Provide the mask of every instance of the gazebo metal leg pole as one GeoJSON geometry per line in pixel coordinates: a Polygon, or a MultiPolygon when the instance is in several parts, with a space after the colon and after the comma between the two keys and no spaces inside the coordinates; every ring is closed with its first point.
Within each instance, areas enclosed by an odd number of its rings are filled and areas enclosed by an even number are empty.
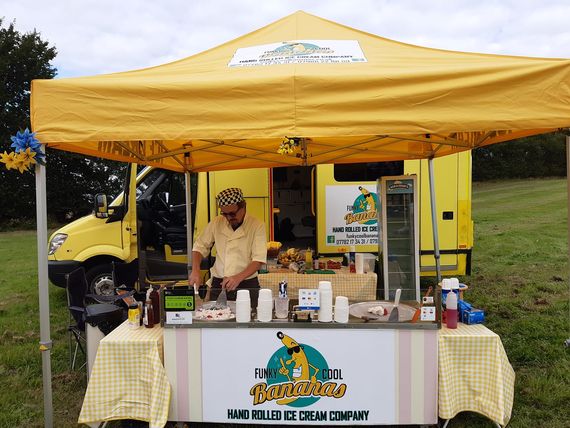
{"type": "MultiPolygon", "coordinates": [[[[570,136],[566,135],[566,152],[567,184],[567,217],[568,215],[567,221],[568,243],[568,274],[567,279],[569,279],[568,285],[570,290],[570,136]]],[[[570,347],[570,336],[565,343],[567,347],[570,347]]],[[[569,326],[569,333],[570,331],[570,324],[569,326]]]]}
{"type": "Polygon", "coordinates": [[[439,248],[438,233],[437,216],[435,194],[435,187],[433,165],[433,157],[428,160],[428,166],[430,189],[430,200],[431,204],[432,224],[433,235],[434,249],[434,256],[436,267],[436,271],[437,281],[438,285],[441,281],[440,255],[439,248]]]}
{"type": "MultiPolygon", "coordinates": [[[[187,269],[188,273],[191,270],[192,258],[193,232],[192,223],[192,208],[191,203],[192,199],[191,178],[191,172],[186,170],[185,175],[186,204],[186,219],[187,241],[187,269]]],[[[187,285],[192,286],[192,283],[187,285]]],[[[198,289],[194,291],[197,293],[198,289]]]]}
{"type": "Polygon", "coordinates": [[[35,174],[36,178],[36,204],[37,226],[38,281],[39,295],[40,325],[40,349],[42,357],[42,372],[44,404],[44,423],[46,428],[53,428],[53,422],[52,386],[51,379],[51,352],[52,344],[50,336],[49,299],[47,253],[47,218],[46,187],[46,167],[40,164],[36,164],[35,174]]]}

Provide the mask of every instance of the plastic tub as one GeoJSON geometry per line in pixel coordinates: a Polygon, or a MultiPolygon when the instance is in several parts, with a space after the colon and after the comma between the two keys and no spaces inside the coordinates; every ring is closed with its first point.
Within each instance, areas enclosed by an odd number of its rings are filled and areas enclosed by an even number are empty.
{"type": "Polygon", "coordinates": [[[369,253],[363,253],[364,259],[364,273],[373,272],[375,271],[376,259],[376,255],[369,253]]]}

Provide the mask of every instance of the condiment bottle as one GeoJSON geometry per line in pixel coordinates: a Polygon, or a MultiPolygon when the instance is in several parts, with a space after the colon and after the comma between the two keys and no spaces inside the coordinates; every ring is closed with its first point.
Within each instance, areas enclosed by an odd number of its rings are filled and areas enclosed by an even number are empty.
{"type": "Polygon", "coordinates": [[[152,300],[151,299],[147,299],[145,304],[143,322],[144,326],[148,328],[153,328],[155,323],[153,304],[152,300]]]}
{"type": "Polygon", "coordinates": [[[137,304],[139,308],[140,326],[144,325],[143,324],[144,310],[144,303],[141,301],[137,301],[137,304]]]}
{"type": "Polygon", "coordinates": [[[447,297],[446,302],[446,324],[447,328],[453,329],[457,328],[458,317],[457,302],[457,296],[454,292],[450,292],[447,297]]]}
{"type": "Polygon", "coordinates": [[[315,253],[313,253],[313,269],[315,270],[319,270],[319,262],[318,255],[315,253]]]}
{"type": "Polygon", "coordinates": [[[128,314],[128,324],[130,328],[135,329],[139,328],[140,326],[140,313],[138,304],[134,303],[136,304],[133,304],[129,305],[128,314]]]}
{"type": "Polygon", "coordinates": [[[305,261],[307,268],[311,266],[313,262],[313,253],[310,247],[305,251],[305,261]]]}
{"type": "Polygon", "coordinates": [[[151,287],[150,298],[152,302],[152,305],[154,313],[154,321],[155,323],[160,321],[160,296],[157,289],[152,286],[149,287],[151,287]]]}
{"type": "Polygon", "coordinates": [[[350,248],[348,264],[349,264],[349,272],[352,273],[356,273],[355,254],[355,246],[351,246],[350,248]]]}

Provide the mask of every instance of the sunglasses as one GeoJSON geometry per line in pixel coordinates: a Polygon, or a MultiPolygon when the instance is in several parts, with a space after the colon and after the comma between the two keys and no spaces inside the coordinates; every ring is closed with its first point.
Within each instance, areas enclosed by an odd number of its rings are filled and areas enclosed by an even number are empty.
{"type": "Polygon", "coordinates": [[[229,217],[233,218],[236,217],[239,212],[242,208],[243,207],[238,207],[235,211],[231,212],[225,212],[221,211],[221,215],[227,218],[229,217]]]}
{"type": "Polygon", "coordinates": [[[292,348],[288,348],[287,351],[288,354],[291,355],[294,353],[299,353],[301,348],[299,347],[301,346],[296,346],[292,348]]]}

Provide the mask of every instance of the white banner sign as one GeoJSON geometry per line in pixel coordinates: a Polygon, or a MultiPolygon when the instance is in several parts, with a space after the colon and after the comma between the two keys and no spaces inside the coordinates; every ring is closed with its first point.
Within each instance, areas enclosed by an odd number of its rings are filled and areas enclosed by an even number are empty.
{"type": "Polygon", "coordinates": [[[378,245],[378,211],[380,207],[379,197],[375,192],[375,183],[367,183],[360,185],[334,185],[326,186],[326,245],[344,247],[354,245],[378,245]]]}
{"type": "Polygon", "coordinates": [[[367,61],[357,40],[296,40],[248,47],[237,49],[234,55],[230,61],[227,67],[237,67],[260,66],[284,64],[319,63],[323,64],[332,63],[344,63],[367,62],[367,61]]]}
{"type": "Polygon", "coordinates": [[[361,425],[366,424],[396,424],[395,339],[395,330],[382,330],[228,329],[202,329],[202,361],[203,421],[215,422],[277,424],[361,425]]]}

